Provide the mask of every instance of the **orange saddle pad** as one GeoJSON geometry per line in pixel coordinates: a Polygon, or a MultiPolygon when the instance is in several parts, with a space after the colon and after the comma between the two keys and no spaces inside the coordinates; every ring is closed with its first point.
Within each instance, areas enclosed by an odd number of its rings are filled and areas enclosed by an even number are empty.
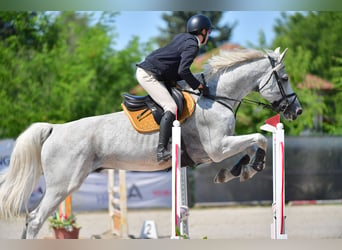
{"type": "MultiPolygon", "coordinates": [[[[154,132],[159,130],[159,126],[155,121],[151,111],[149,110],[146,112],[141,116],[144,110],[130,111],[127,109],[123,103],[121,103],[121,105],[124,111],[128,117],[132,125],[138,132],[143,133],[149,133],[154,132]]],[[[183,110],[181,116],[178,120],[182,123],[183,123],[185,119],[189,117],[193,114],[195,107],[195,102],[193,98],[190,94],[186,92],[182,92],[184,97],[184,105],[183,110]]]]}

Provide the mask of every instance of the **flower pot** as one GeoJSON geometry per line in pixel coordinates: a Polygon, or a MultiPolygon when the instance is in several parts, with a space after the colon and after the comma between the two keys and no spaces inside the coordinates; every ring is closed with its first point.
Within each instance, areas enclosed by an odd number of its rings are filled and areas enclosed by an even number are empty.
{"type": "Polygon", "coordinates": [[[80,228],[73,227],[73,229],[72,231],[68,231],[64,228],[53,228],[56,240],[57,239],[78,239],[79,235],[79,232],[80,228]]]}

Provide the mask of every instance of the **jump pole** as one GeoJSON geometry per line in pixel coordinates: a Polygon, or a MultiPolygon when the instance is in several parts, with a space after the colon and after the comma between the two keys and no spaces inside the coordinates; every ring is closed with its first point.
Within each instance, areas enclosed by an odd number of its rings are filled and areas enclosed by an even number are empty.
{"type": "Polygon", "coordinates": [[[60,217],[63,216],[64,216],[68,217],[72,215],[72,196],[70,195],[68,195],[64,201],[59,204],[59,208],[58,211],[60,217]]]}
{"type": "Polygon", "coordinates": [[[111,222],[112,233],[122,238],[128,238],[127,210],[126,185],[126,174],[125,170],[121,170],[109,169],[108,172],[108,209],[111,222]]]}
{"type": "Polygon", "coordinates": [[[181,168],[181,129],[179,121],[175,120],[173,123],[172,134],[172,199],[171,232],[171,239],[180,239],[189,237],[188,226],[188,220],[187,222],[188,215],[187,192],[187,187],[186,168],[181,168]]]}
{"type": "Polygon", "coordinates": [[[285,231],[285,172],[284,137],[284,130],[283,125],[280,121],[280,116],[279,114],[266,120],[266,124],[260,127],[262,130],[267,131],[272,133],[272,139],[273,143],[272,147],[273,155],[273,201],[272,205],[273,217],[273,222],[271,225],[271,239],[287,239],[287,235],[285,231]]]}

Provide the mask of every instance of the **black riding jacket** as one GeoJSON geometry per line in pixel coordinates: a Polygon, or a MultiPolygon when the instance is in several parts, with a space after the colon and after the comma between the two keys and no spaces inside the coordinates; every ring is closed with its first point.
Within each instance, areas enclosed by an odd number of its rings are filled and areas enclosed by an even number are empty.
{"type": "Polygon", "coordinates": [[[176,81],[180,80],[184,80],[189,84],[192,89],[197,89],[200,83],[194,76],[190,70],[190,67],[198,53],[199,49],[198,39],[194,35],[187,33],[182,33],[175,36],[173,40],[167,45],[154,51],[149,55],[147,56],[145,60],[137,65],[137,66],[153,73],[157,80],[168,82],[176,81]]]}

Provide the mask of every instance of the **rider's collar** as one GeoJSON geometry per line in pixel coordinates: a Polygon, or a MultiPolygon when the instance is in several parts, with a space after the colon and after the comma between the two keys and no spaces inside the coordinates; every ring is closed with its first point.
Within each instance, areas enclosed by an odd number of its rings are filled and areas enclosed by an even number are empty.
{"type": "Polygon", "coordinates": [[[195,36],[198,42],[198,47],[201,47],[201,43],[198,37],[196,36],[195,36]]]}

